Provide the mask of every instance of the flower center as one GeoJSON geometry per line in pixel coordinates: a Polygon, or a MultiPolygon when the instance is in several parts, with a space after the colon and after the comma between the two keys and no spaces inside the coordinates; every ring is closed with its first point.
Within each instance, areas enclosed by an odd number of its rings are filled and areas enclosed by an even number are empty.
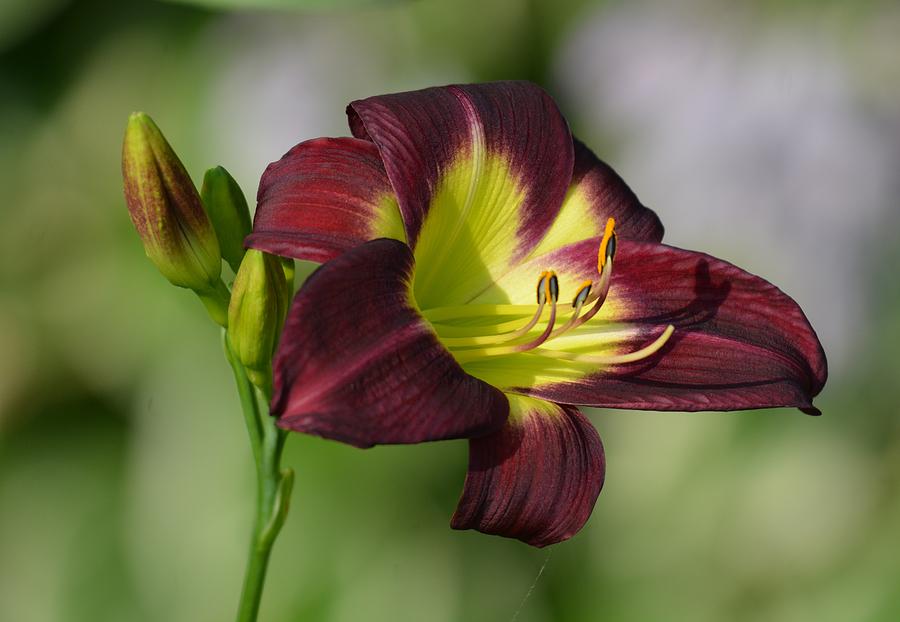
{"type": "MultiPolygon", "coordinates": [[[[609,293],[617,240],[614,219],[609,217],[598,251],[597,268],[599,277],[596,284],[591,280],[584,280],[575,292],[570,308],[558,309],[558,302],[560,294],[559,281],[555,272],[549,270],[540,274],[536,289],[536,305],[508,304],[475,304],[429,309],[424,312],[440,339],[460,364],[528,352],[558,360],[603,365],[622,364],[641,360],[658,352],[666,343],[675,329],[670,324],[651,343],[634,351],[598,354],[589,352],[547,348],[551,342],[574,331],[594,318],[606,302],[609,293]]],[[[594,350],[608,351],[611,333],[622,333],[620,324],[589,331],[590,335],[607,333],[605,341],[601,338],[594,350]]]]}

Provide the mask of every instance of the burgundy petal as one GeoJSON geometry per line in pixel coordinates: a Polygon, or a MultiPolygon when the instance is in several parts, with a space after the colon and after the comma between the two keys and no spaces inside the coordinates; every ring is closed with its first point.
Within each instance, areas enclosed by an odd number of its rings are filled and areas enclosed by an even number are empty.
{"type": "Polygon", "coordinates": [[[246,241],[248,246],[283,256],[323,262],[365,241],[380,237],[404,239],[403,226],[394,194],[386,175],[377,149],[369,142],[352,138],[320,138],[301,143],[293,148],[280,160],[269,165],[261,178],[253,231],[246,241]]]}
{"type": "Polygon", "coordinates": [[[486,155],[500,155],[525,189],[524,203],[518,208],[516,233],[518,240],[517,257],[524,257],[539,241],[556,216],[571,179],[573,164],[573,146],[568,126],[552,99],[538,86],[525,82],[496,82],[483,84],[457,85],[379,96],[352,102],[348,108],[349,124],[356,137],[373,141],[379,148],[387,173],[397,194],[409,241],[413,248],[431,206],[434,193],[448,169],[460,156],[471,155],[480,158],[486,155]]]}
{"type": "Polygon", "coordinates": [[[576,408],[510,395],[510,418],[505,427],[487,436],[470,440],[470,460],[464,490],[450,525],[456,529],[476,529],[485,533],[520,539],[534,546],[541,547],[568,539],[580,530],[589,517],[602,487],[605,473],[605,459],[599,435],[588,421],[576,408]]]}
{"type": "Polygon", "coordinates": [[[389,443],[406,443],[474,436],[496,429],[508,416],[508,401],[502,392],[464,373],[411,304],[409,290],[413,267],[411,249],[397,240],[379,239],[357,246],[320,267],[308,280],[294,299],[274,362],[275,393],[271,407],[282,428],[309,433],[363,447],[389,443]]]}
{"type": "MultiPolygon", "coordinates": [[[[640,362],[612,366],[579,380],[517,387],[522,392],[558,402],[597,406],[657,410],[730,410],[790,406],[818,415],[811,401],[823,388],[828,372],[824,352],[814,330],[797,303],[773,285],[726,262],[703,254],[651,243],[621,241],[616,255],[609,300],[598,318],[645,327],[640,339],[629,345],[634,350],[671,323],[676,330],[662,351],[640,362]]],[[[591,243],[582,243],[560,252],[570,263],[565,267],[587,274],[593,267],[591,243]]]]}
{"type": "Polygon", "coordinates": [[[612,217],[616,220],[616,230],[619,238],[653,242],[662,241],[664,230],[663,226],[656,213],[643,205],[628,185],[609,165],[602,161],[588,148],[577,139],[574,140],[575,160],[572,182],[572,187],[583,193],[594,212],[596,220],[600,226],[598,233],[602,233],[607,218],[612,217]]]}

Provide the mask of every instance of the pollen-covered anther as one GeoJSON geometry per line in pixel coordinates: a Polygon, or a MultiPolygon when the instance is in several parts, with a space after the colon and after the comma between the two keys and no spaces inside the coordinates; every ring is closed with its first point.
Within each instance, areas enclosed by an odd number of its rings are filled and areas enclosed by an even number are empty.
{"type": "Polygon", "coordinates": [[[547,292],[547,297],[554,303],[558,302],[559,294],[559,289],[558,278],[554,271],[550,271],[546,273],[549,277],[546,282],[547,292]]]}
{"type": "Polygon", "coordinates": [[[613,217],[608,218],[598,251],[598,272],[602,275],[608,263],[612,260],[616,251],[617,237],[615,231],[615,221],[613,217]]]}
{"type": "Polygon", "coordinates": [[[515,331],[499,336],[499,343],[511,341],[519,338],[525,335],[536,325],[540,318],[548,298],[551,299],[554,305],[558,296],[558,284],[556,275],[551,271],[546,271],[542,273],[537,285],[537,296],[538,306],[533,316],[529,322],[515,331]]]}
{"type": "Polygon", "coordinates": [[[580,286],[572,303],[572,307],[577,309],[581,307],[589,297],[593,283],[591,280],[586,280],[580,286]]]}
{"type": "Polygon", "coordinates": [[[604,233],[598,251],[598,270],[600,277],[597,289],[592,292],[588,291],[583,304],[594,301],[592,306],[582,317],[572,319],[573,324],[571,328],[578,327],[591,319],[598,313],[605,301],[609,292],[617,243],[617,237],[615,231],[615,220],[611,216],[607,221],[604,233]]]}
{"type": "Polygon", "coordinates": [[[554,271],[550,271],[546,273],[548,277],[546,281],[546,296],[551,302],[550,316],[545,330],[537,337],[531,341],[514,347],[514,351],[520,352],[530,350],[539,346],[547,340],[552,333],[556,318],[557,308],[557,304],[559,296],[559,289],[558,278],[554,271]]]}
{"type": "Polygon", "coordinates": [[[616,251],[617,239],[615,231],[615,221],[613,217],[608,218],[598,251],[598,272],[602,275],[607,264],[611,263],[616,251]]]}

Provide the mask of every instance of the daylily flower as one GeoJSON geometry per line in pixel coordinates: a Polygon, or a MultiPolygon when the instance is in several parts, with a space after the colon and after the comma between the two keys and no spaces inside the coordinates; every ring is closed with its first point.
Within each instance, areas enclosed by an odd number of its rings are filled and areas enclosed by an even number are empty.
{"type": "Polygon", "coordinates": [[[589,517],[604,480],[605,460],[599,435],[575,405],[654,410],[727,410],[792,406],[815,415],[812,399],[826,382],[826,361],[817,337],[797,304],[773,285],[717,258],[660,244],[663,229],[655,213],[643,206],[619,176],[572,136],[553,100],[536,86],[521,81],[436,88],[375,97],[351,103],[347,113],[354,138],[321,138],[299,144],[263,173],[250,246],[284,256],[324,262],[296,295],[275,357],[272,411],[281,427],[361,446],[470,438],[469,472],[451,526],[517,538],[540,547],[575,535],[589,517]]]}

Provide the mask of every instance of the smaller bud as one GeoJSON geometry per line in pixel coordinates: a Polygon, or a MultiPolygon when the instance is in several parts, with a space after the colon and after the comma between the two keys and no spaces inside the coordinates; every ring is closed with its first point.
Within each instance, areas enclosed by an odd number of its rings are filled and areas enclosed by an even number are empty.
{"type": "Polygon", "coordinates": [[[246,369],[251,382],[269,395],[271,391],[271,363],[285,319],[289,302],[289,293],[281,262],[278,257],[253,249],[247,249],[234,281],[228,313],[228,336],[231,349],[238,360],[246,369]]]}
{"type": "Polygon", "coordinates": [[[252,226],[247,202],[243,193],[236,181],[223,167],[217,166],[206,171],[201,189],[201,200],[214,228],[223,257],[229,264],[236,274],[244,254],[243,240],[251,233],[252,226]]]}
{"type": "Polygon", "coordinates": [[[142,240],[146,254],[166,278],[174,285],[191,289],[202,295],[216,290],[220,281],[221,255],[215,232],[202,206],[200,197],[185,168],[154,122],[147,114],[137,112],[130,115],[124,139],[122,161],[125,195],[131,218],[142,240]]]}

